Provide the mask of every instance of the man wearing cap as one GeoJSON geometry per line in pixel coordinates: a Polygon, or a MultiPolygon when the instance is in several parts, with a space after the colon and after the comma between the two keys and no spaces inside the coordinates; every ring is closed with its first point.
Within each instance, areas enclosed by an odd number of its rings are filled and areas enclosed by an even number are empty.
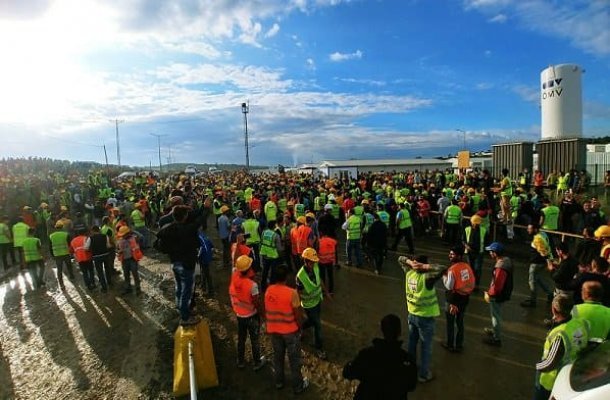
{"type": "Polygon", "coordinates": [[[464,245],[468,263],[472,268],[475,275],[475,291],[479,288],[482,271],[483,259],[485,248],[485,239],[487,234],[487,230],[481,226],[482,220],[480,216],[475,214],[470,219],[471,225],[465,228],[465,238],[464,245]]]}
{"type": "Polygon", "coordinates": [[[70,256],[70,241],[68,233],[63,228],[61,221],[57,221],[55,225],[55,231],[49,235],[51,255],[54,257],[56,263],[58,284],[63,291],[65,287],[63,280],[63,266],[65,265],[67,269],[69,277],[72,281],[75,277],[74,276],[72,264],[70,256]]]}
{"type": "Polygon", "coordinates": [[[318,264],[319,260],[317,253],[313,248],[309,247],[302,252],[303,265],[296,274],[296,287],[301,299],[301,304],[308,318],[302,326],[303,330],[313,326],[314,330],[314,344],[316,348],[318,357],[322,359],[326,359],[326,353],[323,349],[322,329],[321,318],[321,305],[324,293],[329,298],[331,298],[321,278],[318,264]]]}
{"type": "Polygon", "coordinates": [[[77,231],[77,236],[72,239],[70,243],[70,252],[73,254],[75,259],[78,263],[83,276],[83,279],[86,287],[90,290],[94,289],[95,285],[94,279],[93,268],[92,254],[90,250],[90,244],[91,242],[85,230],[77,231]]]}
{"type": "Polygon", "coordinates": [[[146,226],[146,222],[145,215],[142,211],[142,203],[135,203],[135,209],[132,211],[130,216],[133,224],[134,230],[141,235],[141,245],[142,249],[146,249],[148,247],[149,239],[149,232],[146,226]]]}
{"type": "Polygon", "coordinates": [[[220,215],[217,222],[219,233],[219,237],[222,243],[222,264],[223,268],[228,269],[231,263],[230,244],[229,238],[231,231],[231,224],[228,217],[228,214],[230,210],[228,206],[222,205],[220,208],[220,215]]]}
{"type": "Polygon", "coordinates": [[[537,297],[537,288],[540,287],[546,295],[549,302],[553,299],[553,291],[544,280],[542,276],[548,260],[553,258],[551,252],[551,248],[549,238],[545,232],[540,232],[538,224],[534,222],[527,226],[527,232],[533,238],[530,247],[530,261],[528,275],[528,282],[530,293],[530,297],[519,304],[523,307],[536,307],[537,297]]]}
{"type": "Polygon", "coordinates": [[[493,346],[501,347],[501,323],[502,319],[501,312],[501,307],[504,302],[510,299],[513,288],[513,271],[512,260],[504,255],[504,246],[498,242],[494,242],[485,248],[489,252],[490,256],[495,262],[490,287],[484,294],[485,301],[489,303],[491,316],[492,328],[483,328],[486,335],[483,340],[484,343],[493,346]]]}
{"type": "Polygon", "coordinates": [[[475,277],[470,265],[462,261],[464,250],[462,246],[455,246],[449,252],[449,260],[452,265],[448,268],[443,275],[443,281],[446,291],[446,311],[445,309],[446,323],[447,341],[441,345],[451,352],[459,352],[463,351],[464,334],[464,322],[465,312],[469,301],[469,297],[475,286],[475,277]]]}
{"type": "Polygon", "coordinates": [[[271,339],[273,350],[273,366],[276,390],[283,389],[285,376],[284,371],[285,358],[287,352],[290,366],[293,392],[299,393],[306,389],[310,383],[303,377],[301,369],[302,365],[300,330],[303,319],[303,312],[300,299],[297,291],[287,285],[287,268],[281,264],[276,271],[277,281],[268,287],[264,295],[265,309],[265,316],[267,331],[271,339]]]}
{"type": "Polygon", "coordinates": [[[264,359],[261,355],[259,338],[262,309],[258,285],[253,279],[255,274],[251,267],[253,260],[249,256],[242,255],[236,260],[235,267],[232,274],[229,288],[229,292],[232,308],[236,315],[238,324],[237,359],[237,367],[241,369],[245,368],[245,342],[249,335],[252,353],[253,367],[254,371],[259,370],[264,364],[264,359]]]}
{"type": "Polygon", "coordinates": [[[107,288],[110,283],[107,279],[111,274],[111,268],[113,267],[108,264],[108,255],[110,247],[110,242],[108,236],[100,232],[100,228],[96,225],[92,227],[90,239],[91,240],[90,247],[92,254],[94,266],[103,292],[107,292],[107,288]]]}
{"type": "Polygon", "coordinates": [[[143,256],[137,240],[137,235],[133,233],[127,225],[120,228],[117,234],[117,249],[118,257],[122,265],[126,286],[122,294],[125,295],[131,293],[131,276],[133,276],[136,295],[140,295],[141,291],[141,287],[138,269],[139,269],[139,261],[143,256]]]}
{"type": "Polygon", "coordinates": [[[272,221],[277,221],[277,217],[278,209],[276,204],[270,197],[266,203],[265,202],[264,209],[264,214],[267,222],[272,221]]]}
{"type": "Polygon", "coordinates": [[[263,231],[261,243],[260,254],[263,266],[261,280],[261,287],[263,294],[268,286],[269,281],[273,282],[275,278],[275,270],[281,261],[281,256],[283,252],[283,245],[281,237],[276,231],[276,221],[271,219],[268,223],[267,228],[263,231]]]}

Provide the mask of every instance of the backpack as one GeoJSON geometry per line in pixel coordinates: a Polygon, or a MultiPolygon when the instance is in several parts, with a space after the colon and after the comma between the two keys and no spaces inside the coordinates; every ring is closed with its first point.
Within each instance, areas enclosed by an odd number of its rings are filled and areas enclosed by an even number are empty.
{"type": "Polygon", "coordinates": [[[212,261],[213,255],[212,249],[214,248],[213,244],[204,234],[200,233],[198,236],[199,238],[200,246],[198,254],[198,260],[201,265],[208,264],[212,261]]]}

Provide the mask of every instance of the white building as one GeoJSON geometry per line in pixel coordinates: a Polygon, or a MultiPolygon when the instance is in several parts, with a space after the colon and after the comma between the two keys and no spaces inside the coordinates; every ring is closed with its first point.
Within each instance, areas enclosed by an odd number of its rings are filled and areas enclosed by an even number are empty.
{"type": "Polygon", "coordinates": [[[322,162],[318,165],[318,169],[326,176],[331,177],[336,177],[348,176],[353,178],[357,177],[358,173],[375,172],[404,171],[413,171],[417,170],[421,171],[451,168],[451,162],[447,160],[428,158],[416,158],[414,159],[389,159],[367,160],[327,160],[322,162]]]}

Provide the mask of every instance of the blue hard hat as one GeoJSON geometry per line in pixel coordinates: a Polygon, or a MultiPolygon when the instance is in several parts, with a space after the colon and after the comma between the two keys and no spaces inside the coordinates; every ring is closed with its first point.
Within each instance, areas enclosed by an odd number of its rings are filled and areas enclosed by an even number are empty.
{"type": "Polygon", "coordinates": [[[490,251],[497,252],[501,252],[504,250],[504,246],[499,242],[494,242],[489,245],[490,246],[485,247],[485,250],[490,251]]]}

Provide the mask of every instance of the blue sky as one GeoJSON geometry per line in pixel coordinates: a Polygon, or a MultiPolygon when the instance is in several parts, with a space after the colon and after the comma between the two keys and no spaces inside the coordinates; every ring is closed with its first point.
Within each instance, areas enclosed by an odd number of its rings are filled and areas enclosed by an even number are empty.
{"type": "Polygon", "coordinates": [[[162,163],[171,155],[173,162],[245,163],[242,102],[250,102],[248,118],[251,165],[293,164],[327,159],[424,157],[446,155],[461,149],[464,130],[469,150],[488,150],[493,143],[540,139],[539,73],[550,64],[576,63],[586,70],[583,77],[584,135],[590,137],[610,135],[610,2],[606,0],[255,0],[118,1],[68,0],[62,1],[28,0],[0,3],[0,50],[3,60],[0,69],[0,156],[43,156],[62,159],[104,161],[102,145],[106,145],[110,163],[117,163],[114,119],[124,121],[119,124],[122,165],[158,165],[157,139],[150,134],[161,135],[162,163]]]}

